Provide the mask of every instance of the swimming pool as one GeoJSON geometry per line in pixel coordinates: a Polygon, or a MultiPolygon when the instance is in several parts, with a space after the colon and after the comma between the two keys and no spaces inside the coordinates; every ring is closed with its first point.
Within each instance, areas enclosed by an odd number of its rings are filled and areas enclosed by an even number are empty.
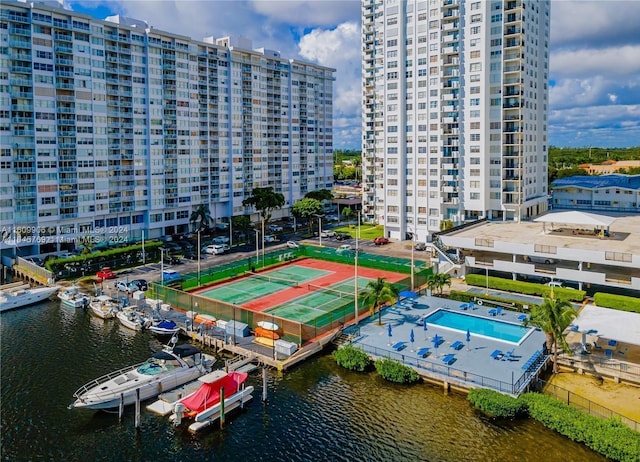
{"type": "Polygon", "coordinates": [[[432,324],[451,329],[457,330],[466,334],[467,329],[473,334],[503,341],[520,344],[524,339],[533,329],[524,327],[518,324],[480,317],[478,316],[440,309],[428,316],[425,320],[428,324],[432,324]]]}

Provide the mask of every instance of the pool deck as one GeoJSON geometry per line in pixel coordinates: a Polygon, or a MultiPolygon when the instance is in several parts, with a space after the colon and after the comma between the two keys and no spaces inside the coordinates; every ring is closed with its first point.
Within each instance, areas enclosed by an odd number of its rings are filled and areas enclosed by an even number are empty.
{"type": "Polygon", "coordinates": [[[496,316],[489,315],[490,307],[475,305],[474,309],[461,310],[462,302],[430,296],[420,296],[410,308],[395,305],[382,310],[382,325],[378,325],[378,315],[360,322],[356,333],[351,343],[374,357],[385,357],[397,360],[416,369],[424,377],[461,388],[485,387],[514,395],[521,394],[543,365],[545,357],[540,357],[538,361],[530,363],[529,359],[541,352],[545,341],[545,334],[533,327],[519,344],[471,334],[470,342],[466,343],[466,331],[459,331],[427,323],[427,332],[423,326],[422,319],[441,308],[464,314],[483,317],[491,320],[522,324],[518,318],[523,313],[507,310],[496,316]],[[437,349],[432,340],[436,334],[444,339],[437,349]],[[457,341],[463,344],[458,350],[451,346],[457,341]],[[442,361],[448,354],[453,356],[448,364],[442,361]],[[497,349],[503,354],[494,359],[492,355],[497,349]],[[428,348],[429,355],[422,357],[422,348],[428,348]],[[413,328],[414,342],[410,341],[413,328]],[[391,337],[389,337],[389,325],[391,325],[391,337]],[[510,357],[504,354],[512,351],[510,357]]]}

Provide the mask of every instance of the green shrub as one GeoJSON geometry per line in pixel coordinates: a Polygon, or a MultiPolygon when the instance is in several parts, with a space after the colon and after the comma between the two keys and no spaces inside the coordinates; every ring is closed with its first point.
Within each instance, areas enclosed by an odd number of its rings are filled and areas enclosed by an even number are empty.
{"type": "Polygon", "coordinates": [[[617,310],[640,313],[640,300],[639,298],[599,292],[594,295],[594,301],[596,305],[617,310]]]}
{"type": "MultiPolygon", "coordinates": [[[[554,296],[559,299],[563,299],[575,301],[582,301],[585,296],[585,291],[566,288],[552,288],[543,284],[540,284],[490,276],[488,279],[488,284],[489,288],[520,293],[528,295],[549,296],[553,290],[554,296]]],[[[487,276],[478,274],[469,274],[465,276],[466,284],[484,287],[487,285],[487,276]]]]}
{"type": "Polygon", "coordinates": [[[371,360],[367,354],[361,350],[350,345],[346,345],[332,352],[332,355],[338,365],[353,371],[364,372],[371,366],[371,360]]]}
{"type": "Polygon", "coordinates": [[[574,441],[582,443],[608,458],[619,461],[640,462],[640,433],[634,431],[630,428],[613,419],[603,419],[589,415],[582,411],[565,404],[552,397],[536,393],[526,393],[519,398],[527,405],[529,415],[547,427],[569,438],[574,441]]]}
{"type": "Polygon", "coordinates": [[[522,417],[527,415],[527,404],[513,397],[492,390],[486,389],[471,389],[467,398],[474,406],[483,412],[493,417],[510,418],[522,417]]]}
{"type": "Polygon", "coordinates": [[[413,383],[419,381],[420,377],[416,371],[410,367],[404,365],[397,361],[384,358],[375,361],[375,368],[380,376],[387,380],[398,383],[413,383]]]}

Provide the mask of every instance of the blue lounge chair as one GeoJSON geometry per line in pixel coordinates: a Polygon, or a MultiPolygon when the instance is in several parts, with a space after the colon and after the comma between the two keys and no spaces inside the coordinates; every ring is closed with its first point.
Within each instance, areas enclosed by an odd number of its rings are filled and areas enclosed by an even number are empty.
{"type": "Polygon", "coordinates": [[[608,345],[614,347],[617,345],[617,341],[612,339],[608,341],[608,345]]]}
{"type": "Polygon", "coordinates": [[[456,359],[454,354],[447,354],[442,358],[442,362],[448,365],[451,365],[456,359]]]}
{"type": "Polygon", "coordinates": [[[416,353],[418,357],[424,358],[430,354],[429,348],[428,347],[424,347],[420,349],[416,352],[416,353]]]}
{"type": "Polygon", "coordinates": [[[523,321],[527,320],[527,316],[526,314],[522,314],[520,315],[519,315],[517,319],[522,322],[525,322],[523,321]]]}
{"type": "Polygon", "coordinates": [[[577,332],[579,328],[577,325],[570,325],[568,329],[573,332],[577,332]]]}
{"type": "Polygon", "coordinates": [[[400,351],[404,349],[406,347],[406,343],[404,342],[396,342],[392,347],[392,349],[396,351],[400,351]]]}
{"type": "Polygon", "coordinates": [[[496,316],[497,314],[497,310],[494,308],[493,308],[489,310],[488,313],[491,316],[496,316]]]}
{"type": "Polygon", "coordinates": [[[468,305],[467,303],[463,303],[458,307],[462,310],[466,310],[468,309],[468,305]]]}
{"type": "Polygon", "coordinates": [[[471,310],[475,310],[477,308],[474,303],[475,302],[472,301],[468,302],[468,308],[471,310]]]}
{"type": "Polygon", "coordinates": [[[450,347],[456,350],[460,350],[464,345],[463,343],[459,341],[455,341],[450,347]]]}
{"type": "Polygon", "coordinates": [[[501,350],[496,349],[496,350],[493,351],[490,356],[494,359],[496,359],[496,360],[501,358],[503,354],[501,350]]]}
{"type": "Polygon", "coordinates": [[[502,313],[502,307],[497,307],[496,310],[496,315],[501,315],[502,313]]]}
{"type": "Polygon", "coordinates": [[[503,361],[510,360],[514,352],[514,349],[508,351],[502,356],[501,360],[503,361]]]}
{"type": "Polygon", "coordinates": [[[609,349],[606,349],[605,351],[605,355],[607,359],[612,359],[613,357],[613,350],[609,349]]]}

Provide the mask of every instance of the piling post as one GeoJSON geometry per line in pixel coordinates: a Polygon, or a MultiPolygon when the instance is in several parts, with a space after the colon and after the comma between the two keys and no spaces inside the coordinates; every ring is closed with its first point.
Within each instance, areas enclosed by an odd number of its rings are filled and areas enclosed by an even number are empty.
{"type": "Polygon", "coordinates": [[[124,410],[124,394],[120,392],[119,414],[119,421],[121,421],[124,410]]]}
{"type": "Polygon", "coordinates": [[[139,387],[136,391],[135,412],[135,428],[139,430],[140,424],[140,390],[139,387]]]}
{"type": "Polygon", "coordinates": [[[267,377],[266,368],[267,367],[263,366],[262,371],[262,376],[263,388],[262,399],[264,403],[267,399],[267,377]]]}
{"type": "Polygon", "coordinates": [[[224,387],[220,387],[220,428],[222,429],[224,428],[225,418],[225,411],[224,404],[225,400],[224,387]]]}

